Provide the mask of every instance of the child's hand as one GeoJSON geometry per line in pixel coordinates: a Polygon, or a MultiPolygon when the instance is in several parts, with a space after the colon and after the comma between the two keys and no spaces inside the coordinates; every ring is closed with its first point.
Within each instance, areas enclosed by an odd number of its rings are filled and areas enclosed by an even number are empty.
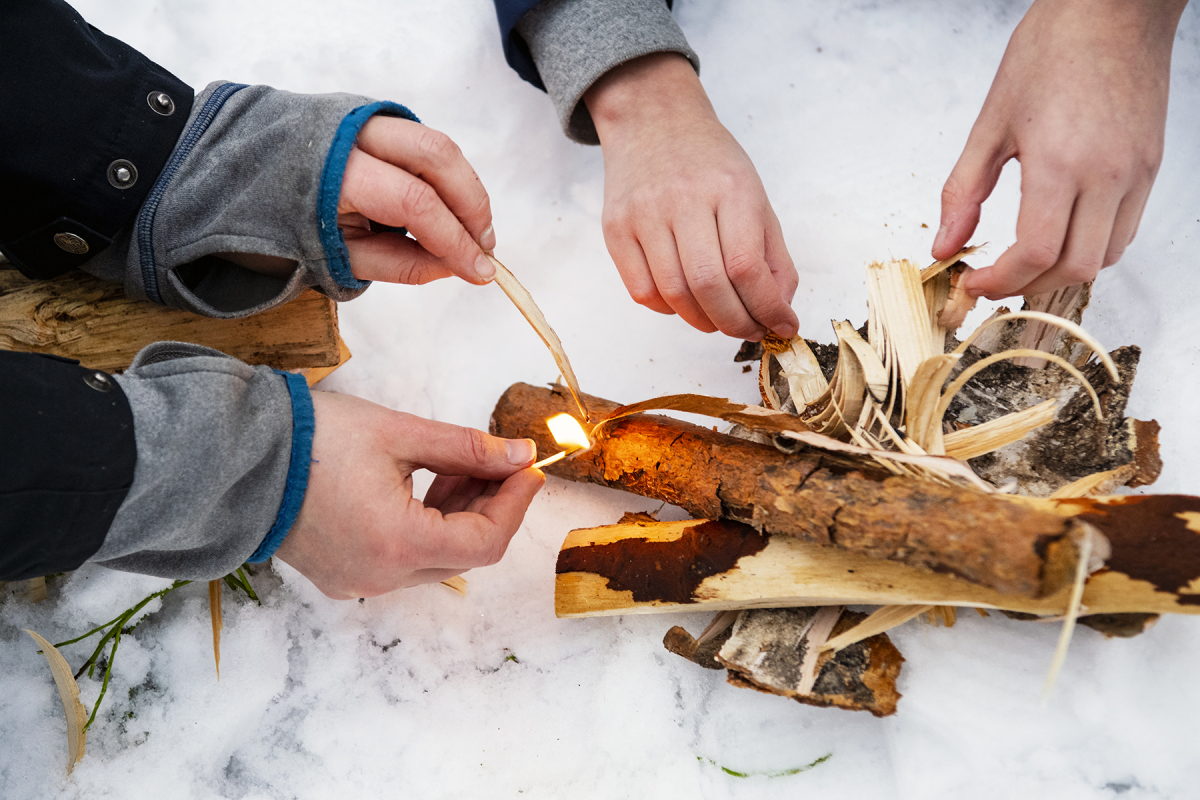
{"type": "Polygon", "coordinates": [[[545,482],[542,472],[528,468],[537,454],[531,440],[506,440],[478,431],[395,412],[353,396],[314,392],[315,431],[308,485],[300,516],[275,554],[307,577],[328,597],[339,599],[373,596],[420,583],[438,582],[475,567],[499,562],[535,494],[545,482]],[[413,496],[412,472],[423,467],[438,474],[423,502],[413,496]]]}
{"type": "Polygon", "coordinates": [[[986,100],[962,154],[943,189],[941,225],[933,247],[934,258],[947,258],[968,242],[979,220],[981,203],[990,195],[1005,163],[1013,157],[1021,161],[1022,179],[1016,242],[990,267],[973,272],[965,288],[971,295],[996,298],[1019,294],[1036,294],[1092,280],[1102,268],[1115,263],[1132,240],[1161,160],[1173,38],[1186,0],[1127,2],[1120,0],[1037,0],[1014,32],[986,100]]]}
{"type": "Polygon", "coordinates": [[[584,96],[602,144],[605,168],[604,232],[607,246],[629,293],[637,302],[660,313],[677,314],[698,330],[757,340],[769,329],[788,338],[796,333],[798,320],[790,305],[799,279],[783,240],[782,230],[758,175],[748,156],[717,118],[692,66],[678,53],[656,53],[628,62],[606,73],[584,96]]]}

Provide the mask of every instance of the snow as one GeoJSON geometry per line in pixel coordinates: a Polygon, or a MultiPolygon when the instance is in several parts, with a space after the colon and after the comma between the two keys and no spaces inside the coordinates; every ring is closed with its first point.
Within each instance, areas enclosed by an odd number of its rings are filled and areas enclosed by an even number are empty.
{"type": "MultiPolygon", "coordinates": [[[[22,627],[59,641],[107,620],[165,582],[88,567],[55,585],[46,604],[9,598],[0,611],[0,796],[13,800],[52,796],[71,798],[614,797],[1182,798],[1196,796],[1194,664],[1200,660],[1200,622],[1175,615],[1133,640],[1110,640],[1080,629],[1049,704],[1039,698],[1059,628],[967,613],[949,630],[912,623],[892,633],[905,658],[898,715],[887,719],[814,708],[740,689],[664,651],[660,638],[672,623],[699,631],[708,614],[557,620],[552,611],[554,556],[568,529],[611,523],[624,511],[657,506],[627,494],[550,479],[500,565],[469,573],[466,598],[434,585],[349,604],[329,601],[285,564],[254,576],[265,605],[226,600],[221,679],[215,680],[204,586],[180,588],[121,645],[110,687],[81,764],[65,778],[65,725],[49,672],[22,627]],[[766,778],[828,757],[797,775],[766,778]]],[[[731,361],[738,343],[639,308],[627,298],[602,242],[602,153],[566,141],[545,98],[503,64],[491,4],[482,0],[392,1],[78,0],[77,7],[96,26],[133,44],[196,87],[221,77],[307,92],[350,91],[401,102],[457,141],[491,192],[500,256],[526,284],[561,336],[586,392],[624,401],[691,390],[753,402],[755,381],[731,361]]],[[[703,61],[703,80],[719,113],[762,173],[802,279],[795,306],[805,335],[830,342],[829,319],[865,317],[864,262],[890,256],[925,260],[937,225],[940,187],[962,148],[1010,33],[1028,4],[938,0],[802,3],[677,0],[677,17],[703,61]]],[[[1197,493],[1198,318],[1193,256],[1200,216],[1200,10],[1188,9],[1177,37],[1166,155],[1137,239],[1120,264],[1102,275],[1084,325],[1108,347],[1137,343],[1145,351],[1129,413],[1162,422],[1164,473],[1154,491],[1197,493]]],[[[437,419],[485,428],[494,401],[513,381],[548,382],[558,374],[547,352],[497,288],[446,281],[423,287],[378,286],[341,309],[342,331],[355,357],[322,386],[437,419]]],[[[1007,168],[975,238],[995,256],[1013,240],[1020,174],[1007,168]]],[[[83,678],[83,699],[90,708],[100,683],[83,678]]],[[[66,651],[79,664],[85,644],[66,651]]]]}

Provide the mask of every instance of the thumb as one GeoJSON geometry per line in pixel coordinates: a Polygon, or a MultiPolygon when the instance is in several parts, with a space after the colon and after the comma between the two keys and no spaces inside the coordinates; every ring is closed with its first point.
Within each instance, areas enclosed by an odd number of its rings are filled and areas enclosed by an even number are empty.
{"type": "Polygon", "coordinates": [[[393,453],[398,459],[417,468],[425,468],[442,475],[469,476],[489,480],[502,480],[533,463],[536,456],[536,445],[530,439],[506,439],[490,435],[480,430],[429,420],[406,414],[402,414],[394,432],[393,453]]]}
{"type": "Polygon", "coordinates": [[[943,187],[941,198],[941,216],[939,228],[932,249],[933,258],[939,260],[951,257],[965,245],[973,234],[980,218],[981,206],[993,190],[1008,156],[1001,153],[999,142],[985,141],[979,133],[981,119],[972,131],[963,152],[943,187]]]}

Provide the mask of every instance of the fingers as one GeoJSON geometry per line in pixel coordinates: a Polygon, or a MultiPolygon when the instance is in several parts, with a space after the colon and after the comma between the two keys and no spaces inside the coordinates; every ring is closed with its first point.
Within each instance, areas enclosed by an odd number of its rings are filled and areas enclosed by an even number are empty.
{"type": "Polygon", "coordinates": [[[667,305],[691,326],[706,333],[716,332],[717,328],[709,318],[694,296],[680,261],[680,255],[671,229],[665,225],[659,225],[651,231],[639,233],[638,238],[646,257],[652,278],[659,293],[667,305]]]}
{"type": "Polygon", "coordinates": [[[979,222],[981,206],[994,189],[1004,164],[1013,155],[1002,150],[1002,141],[981,133],[989,128],[982,114],[968,138],[967,145],[943,187],[941,201],[941,221],[932,249],[933,258],[940,260],[952,256],[965,246],[979,222]]]}
{"type": "Polygon", "coordinates": [[[709,333],[716,330],[741,339],[759,340],[768,329],[788,338],[798,331],[798,319],[790,307],[799,279],[786,248],[779,223],[765,198],[722,203],[719,214],[716,206],[700,203],[687,214],[664,218],[655,216],[654,209],[640,216],[613,204],[606,205],[604,224],[605,242],[629,293],[636,302],[661,313],[676,313],[696,329],[709,333]]]}
{"type": "Polygon", "coordinates": [[[1125,250],[1132,242],[1136,234],[1144,208],[1149,196],[1149,187],[1138,187],[1124,197],[1118,208],[1107,250],[1102,267],[1107,267],[1116,263],[1122,256],[1125,250]]]}
{"type": "Polygon", "coordinates": [[[494,496],[501,484],[496,481],[489,481],[468,476],[448,476],[440,475],[435,478],[422,503],[428,508],[436,508],[444,515],[457,512],[473,510],[472,505],[481,498],[494,496]]]}
{"type": "Polygon", "coordinates": [[[503,439],[478,430],[397,413],[391,422],[392,450],[397,459],[415,468],[425,468],[441,475],[469,476],[490,480],[501,480],[533,463],[537,448],[531,439],[503,439]]]}
{"type": "Polygon", "coordinates": [[[1104,264],[1120,199],[1097,192],[1089,192],[1082,195],[1076,200],[1063,250],[1055,264],[1026,285],[1017,290],[1022,294],[1036,294],[1091,281],[1095,278],[1104,264]]]}
{"type": "Polygon", "coordinates": [[[413,121],[393,117],[375,116],[364,125],[357,138],[357,146],[366,153],[382,161],[395,165],[429,184],[470,235],[485,250],[491,251],[495,246],[489,197],[480,180],[455,143],[445,134],[413,121]]]}
{"type": "Polygon", "coordinates": [[[366,236],[352,237],[347,236],[345,242],[356,277],[361,280],[420,285],[455,274],[443,260],[434,256],[414,240],[398,233],[380,233],[366,236]]]}
{"type": "MultiPolygon", "coordinates": [[[[799,276],[785,244],[781,226],[775,213],[770,210],[770,223],[767,228],[765,238],[765,258],[785,303],[790,307],[799,283],[799,276]]],[[[774,331],[781,335],[790,335],[780,331],[774,331]]]]}
{"type": "Polygon", "coordinates": [[[480,247],[432,186],[399,167],[376,158],[357,148],[351,151],[347,161],[338,211],[342,214],[356,212],[384,224],[406,227],[426,251],[443,262],[450,271],[469,282],[484,284],[494,275],[494,268],[482,253],[480,247]]]}
{"type": "MultiPolygon", "coordinates": [[[[750,316],[734,288],[727,272],[719,236],[711,213],[705,209],[701,217],[690,215],[676,222],[674,233],[676,249],[685,284],[679,296],[682,301],[698,305],[706,320],[727,335],[743,339],[761,340],[764,330],[750,316]]],[[[664,248],[662,267],[669,271],[673,266],[664,248]]],[[[768,272],[765,261],[761,261],[762,271],[768,272]]],[[[750,254],[748,264],[756,260],[750,254]]]]}
{"type": "MultiPolygon", "coordinates": [[[[767,258],[767,239],[771,221],[778,225],[769,207],[753,213],[748,206],[736,204],[731,211],[724,206],[719,210],[717,219],[725,271],[742,307],[760,333],[764,328],[788,339],[798,332],[798,319],[789,305],[798,280],[794,267],[783,243],[781,230],[770,253],[777,265],[773,269],[767,258]],[[781,276],[789,292],[785,295],[778,281],[781,276]],[[769,218],[764,225],[764,210],[769,218]]],[[[749,338],[727,328],[714,318],[725,334],[749,338]]]]}
{"type": "Polygon", "coordinates": [[[1076,187],[1030,167],[1023,174],[1022,199],[1018,215],[1016,243],[998,258],[993,266],[976,270],[967,277],[965,290],[973,296],[983,295],[995,299],[1016,294],[1057,263],[1062,253],[1076,198],[1076,187]]]}
{"type": "Polygon", "coordinates": [[[676,312],[667,303],[659,292],[652,275],[645,255],[639,242],[630,232],[630,228],[613,222],[606,218],[603,227],[606,245],[627,290],[633,300],[641,305],[662,314],[672,315],[676,312]]]}
{"type": "Polygon", "coordinates": [[[544,484],[546,476],[538,470],[522,469],[495,486],[494,494],[479,496],[473,504],[471,510],[440,515],[437,511],[429,510],[429,529],[412,543],[411,561],[424,567],[459,571],[497,563],[503,556],[510,540],[519,528],[530,503],[544,484]]]}

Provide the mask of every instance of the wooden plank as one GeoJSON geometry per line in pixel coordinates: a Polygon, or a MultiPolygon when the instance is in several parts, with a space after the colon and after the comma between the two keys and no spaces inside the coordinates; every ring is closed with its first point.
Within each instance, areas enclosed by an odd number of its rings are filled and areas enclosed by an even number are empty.
{"type": "Polygon", "coordinates": [[[336,304],[325,296],[309,289],[290,303],[248,318],[229,320],[214,319],[126,297],[120,284],[104,282],[83,272],[71,272],[50,281],[32,281],[0,262],[0,348],[16,351],[44,353],[76,359],[86,366],[113,372],[125,370],[141,348],[155,341],[180,341],[209,346],[252,364],[261,364],[283,369],[332,367],[341,363],[336,304]]]}
{"type": "MultiPolygon", "coordinates": [[[[1048,616],[1064,613],[1071,588],[1065,587],[1049,597],[1031,598],[1006,594],[947,575],[934,573],[836,548],[809,543],[787,535],[760,534],[739,522],[688,520],[673,522],[634,522],[572,531],[563,543],[556,576],[555,606],[558,617],[574,617],[728,609],[797,607],[828,605],[939,605],[1001,609],[1048,616]]],[[[1200,613],[1200,572],[1184,553],[1191,569],[1167,564],[1179,586],[1147,572],[1132,551],[1127,557],[1117,548],[1105,569],[1088,577],[1083,598],[1084,614],[1137,613],[1200,613]]],[[[1200,540],[1200,514],[1182,512],[1183,533],[1200,540]]]]}

